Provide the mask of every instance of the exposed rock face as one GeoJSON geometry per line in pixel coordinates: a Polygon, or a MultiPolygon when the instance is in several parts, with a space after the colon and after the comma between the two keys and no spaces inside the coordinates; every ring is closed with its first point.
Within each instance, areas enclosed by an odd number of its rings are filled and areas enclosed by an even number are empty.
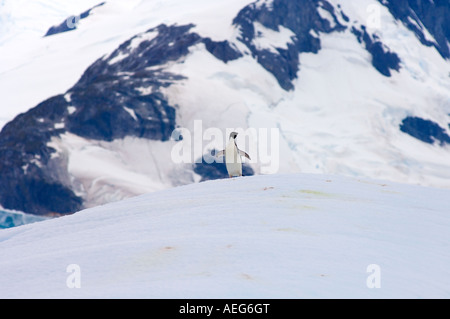
{"type": "Polygon", "coordinates": [[[434,46],[445,60],[450,58],[450,48],[447,43],[450,42],[450,2],[446,0],[437,0],[433,1],[423,0],[379,0],[381,4],[385,5],[394,17],[399,20],[409,29],[414,32],[421,43],[427,46],[434,46]],[[426,34],[428,31],[434,39],[427,38],[426,34]]]}
{"type": "Polygon", "coordinates": [[[288,90],[294,89],[292,82],[296,77],[300,66],[299,53],[306,52],[310,52],[317,53],[320,49],[320,39],[312,34],[319,32],[324,32],[329,33],[335,31],[343,31],[346,27],[340,24],[337,18],[333,6],[325,1],[313,1],[305,0],[297,1],[275,0],[272,2],[256,2],[242,9],[234,20],[233,23],[241,28],[241,35],[240,40],[249,48],[253,55],[262,66],[274,75],[283,89],[288,90]],[[255,21],[266,28],[277,32],[281,31],[281,28],[286,28],[292,32],[291,41],[287,43],[285,48],[276,48],[275,52],[266,48],[257,47],[257,39],[262,35],[255,28],[255,21]],[[329,13],[333,20],[333,26],[329,21],[320,15],[318,10],[323,10],[329,13]]]}
{"type": "Polygon", "coordinates": [[[69,17],[64,21],[58,25],[54,26],[53,26],[46,32],[45,36],[49,36],[60,33],[67,32],[73,30],[77,28],[77,24],[79,20],[87,18],[95,8],[102,6],[106,3],[102,2],[97,5],[85,11],[79,15],[77,16],[73,16],[69,17]]]}
{"type": "Polygon", "coordinates": [[[432,144],[439,141],[439,145],[450,144],[450,136],[446,133],[445,129],[441,127],[436,123],[432,121],[423,119],[418,117],[406,117],[402,122],[400,126],[400,130],[426,143],[432,144]]]}

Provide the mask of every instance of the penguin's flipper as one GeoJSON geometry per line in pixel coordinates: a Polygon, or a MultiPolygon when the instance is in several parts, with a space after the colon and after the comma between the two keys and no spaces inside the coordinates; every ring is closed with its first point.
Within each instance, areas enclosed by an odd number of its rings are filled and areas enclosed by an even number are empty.
{"type": "Polygon", "coordinates": [[[214,155],[217,157],[224,156],[225,154],[225,150],[222,150],[218,152],[214,155]]]}
{"type": "Polygon", "coordinates": [[[244,156],[250,160],[251,160],[250,156],[245,152],[241,150],[239,150],[239,154],[240,156],[244,156]]]}

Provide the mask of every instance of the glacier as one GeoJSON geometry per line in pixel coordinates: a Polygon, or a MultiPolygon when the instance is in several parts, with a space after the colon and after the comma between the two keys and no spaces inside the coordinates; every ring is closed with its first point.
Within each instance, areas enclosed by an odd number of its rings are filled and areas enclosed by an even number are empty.
{"type": "Polygon", "coordinates": [[[42,221],[50,218],[48,217],[43,217],[30,214],[26,214],[21,212],[4,210],[0,208],[0,229],[4,229],[23,225],[27,224],[42,221]]]}

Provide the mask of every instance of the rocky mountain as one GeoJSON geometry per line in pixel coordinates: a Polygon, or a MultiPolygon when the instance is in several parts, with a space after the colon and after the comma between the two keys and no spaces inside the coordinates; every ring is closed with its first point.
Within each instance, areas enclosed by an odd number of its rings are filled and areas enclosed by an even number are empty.
{"type": "MultiPolygon", "coordinates": [[[[245,165],[244,174],[303,171],[375,177],[449,188],[450,99],[449,26],[450,5],[447,1],[387,0],[348,3],[339,1],[307,0],[237,1],[230,5],[234,10],[225,26],[209,21],[221,8],[198,6],[199,15],[178,20],[183,8],[172,7],[173,18],[163,22],[145,18],[155,10],[155,3],[139,0],[132,13],[141,18],[142,31],[130,37],[92,62],[75,84],[60,94],[50,97],[7,123],[0,132],[0,206],[38,215],[74,213],[78,210],[154,190],[226,176],[224,164],[204,160],[211,150],[221,148],[223,144],[203,146],[188,162],[176,163],[170,155],[176,143],[191,141],[184,134],[176,141],[172,133],[182,128],[206,142],[206,129],[213,127],[224,131],[229,128],[250,129],[239,142],[247,148],[264,139],[257,129],[277,128],[280,138],[275,145],[279,156],[268,170],[264,165],[259,147],[251,156],[256,159],[245,165]],[[210,32],[205,25],[217,28],[210,32]]],[[[71,17],[60,24],[49,28],[42,41],[50,41],[56,47],[69,34],[82,40],[83,34],[101,29],[103,37],[98,42],[114,36],[102,22],[110,13],[115,1],[106,1],[78,15],[76,28],[67,24],[71,17]]]]}

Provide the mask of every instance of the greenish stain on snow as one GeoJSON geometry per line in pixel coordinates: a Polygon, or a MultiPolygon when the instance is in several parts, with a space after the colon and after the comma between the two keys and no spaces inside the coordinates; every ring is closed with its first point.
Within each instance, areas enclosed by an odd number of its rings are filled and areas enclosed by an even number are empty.
{"type": "Polygon", "coordinates": [[[299,192],[303,194],[314,195],[314,196],[323,197],[333,197],[333,195],[332,194],[319,191],[313,190],[300,190],[299,192]]]}

